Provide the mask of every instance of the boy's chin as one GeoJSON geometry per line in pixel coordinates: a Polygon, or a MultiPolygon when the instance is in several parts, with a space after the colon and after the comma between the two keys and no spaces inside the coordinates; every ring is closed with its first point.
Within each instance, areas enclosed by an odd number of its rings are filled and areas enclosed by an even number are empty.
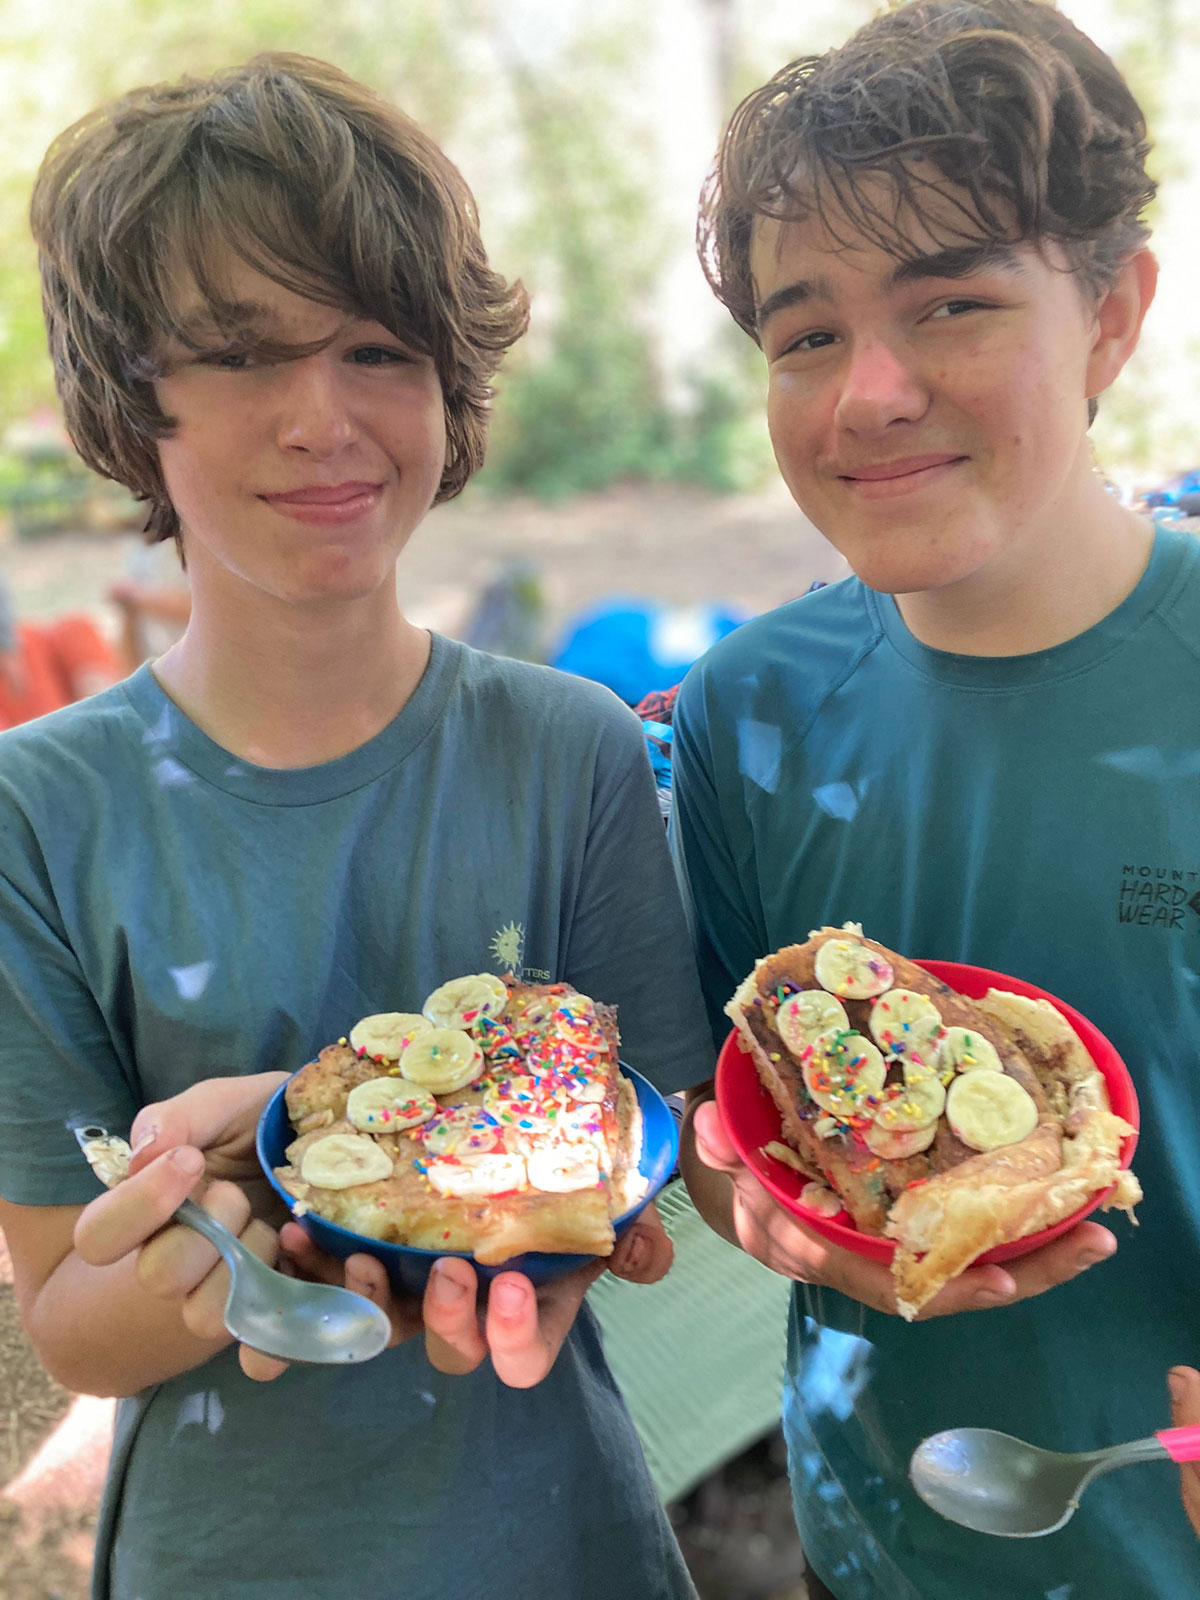
{"type": "Polygon", "coordinates": [[[899,550],[874,552],[842,548],[841,552],[854,573],[865,586],[877,593],[898,596],[925,594],[952,589],[969,580],[986,566],[988,559],[987,551],[921,552],[906,553],[899,550]]]}

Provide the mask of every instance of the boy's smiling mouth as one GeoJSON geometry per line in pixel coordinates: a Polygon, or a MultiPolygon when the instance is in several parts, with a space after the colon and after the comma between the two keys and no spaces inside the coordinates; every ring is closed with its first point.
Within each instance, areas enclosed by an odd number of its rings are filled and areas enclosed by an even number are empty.
{"type": "Polygon", "coordinates": [[[355,480],[334,485],[312,484],[288,491],[261,494],[259,498],[284,515],[306,522],[339,524],[353,521],[374,509],[383,488],[380,482],[355,480]]]}
{"type": "Polygon", "coordinates": [[[856,467],[837,474],[838,480],[868,499],[914,491],[939,481],[955,467],[969,459],[964,455],[952,453],[937,453],[896,459],[891,461],[856,467]]]}

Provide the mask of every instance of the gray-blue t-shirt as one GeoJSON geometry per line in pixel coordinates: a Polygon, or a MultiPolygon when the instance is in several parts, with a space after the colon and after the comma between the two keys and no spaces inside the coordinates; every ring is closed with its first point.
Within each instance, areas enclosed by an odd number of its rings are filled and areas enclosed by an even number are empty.
{"type": "MultiPolygon", "coordinates": [[[[0,1194],[22,1205],[82,1203],[98,1192],[70,1130],[85,1121],[124,1131],[140,1106],[214,1075],[296,1068],[368,1012],[415,1009],[449,975],[514,969],[533,981],[562,979],[618,1008],[624,1058],[668,1092],[708,1075],[712,1051],[638,721],[608,691],[544,668],[498,660],[435,636],[429,666],[408,705],[377,737],[339,761],[288,772],[253,767],[221,750],[174,706],[146,667],[106,694],[0,736],[0,1194]]],[[[415,1340],[355,1369],[294,1369],[267,1386],[244,1379],[232,1351],[122,1404],[95,1574],[97,1600],[266,1600],[285,1595],[312,1600],[531,1600],[677,1600],[693,1592],[585,1307],[549,1379],[524,1393],[499,1384],[488,1364],[466,1379],[438,1375],[415,1340]]]]}
{"type": "Polygon", "coordinates": [[[826,1289],[795,1290],[784,1409],[798,1517],[812,1564],[841,1600],[1178,1600],[1200,1592],[1200,1546],[1184,1517],[1170,1464],[1145,1466],[1099,1480],[1065,1531],[1039,1540],[996,1539],[960,1530],[926,1510],[907,1485],[907,1459],[922,1436],[957,1425],[990,1426],[1057,1450],[1078,1451],[1145,1436],[1169,1422],[1165,1375],[1171,1363],[1200,1361],[1200,580],[1200,544],[1189,534],[1158,531],[1147,572],[1127,600],[1096,627],[1050,651],[998,660],[928,650],[906,628],[893,601],[849,579],[746,625],[712,651],[686,680],[676,711],[674,845],[692,897],[697,954],[715,1035],[728,1031],[720,1007],[758,958],[826,923],[861,922],[868,934],[909,955],[972,962],[1033,981],[1081,1009],[1117,1044],[1138,1085],[1143,1127],[1134,1165],[1146,1192],[1137,1230],[1118,1220],[1118,1255],[1066,1285],[1011,1307],[906,1325],[826,1289]]]}

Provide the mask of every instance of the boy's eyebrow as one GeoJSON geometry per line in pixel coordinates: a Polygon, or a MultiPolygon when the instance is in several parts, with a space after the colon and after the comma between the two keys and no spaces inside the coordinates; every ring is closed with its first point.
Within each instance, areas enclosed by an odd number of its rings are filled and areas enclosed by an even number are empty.
{"type": "Polygon", "coordinates": [[[179,330],[186,337],[227,333],[232,329],[243,331],[268,328],[275,319],[272,309],[260,301],[247,301],[222,302],[219,317],[212,306],[201,305],[183,313],[176,319],[179,330]]]}
{"type": "MultiPolygon", "coordinates": [[[[900,262],[886,278],[884,288],[890,289],[926,279],[965,277],[976,271],[996,270],[1018,274],[1024,271],[1024,264],[1015,246],[992,240],[986,240],[979,243],[947,248],[900,262]]],[[[783,310],[814,300],[833,300],[836,296],[828,279],[817,277],[796,280],[782,286],[767,297],[757,311],[757,324],[760,330],[772,316],[783,310]]]]}
{"type": "Polygon", "coordinates": [[[831,300],[835,297],[831,286],[825,278],[797,279],[773,292],[758,308],[756,319],[759,330],[774,315],[783,310],[817,299],[831,300]]]}
{"type": "Polygon", "coordinates": [[[977,271],[994,270],[1019,274],[1024,271],[1024,264],[1014,245],[993,240],[985,240],[978,243],[948,248],[901,262],[889,276],[888,286],[893,287],[930,278],[961,278],[977,271]]]}

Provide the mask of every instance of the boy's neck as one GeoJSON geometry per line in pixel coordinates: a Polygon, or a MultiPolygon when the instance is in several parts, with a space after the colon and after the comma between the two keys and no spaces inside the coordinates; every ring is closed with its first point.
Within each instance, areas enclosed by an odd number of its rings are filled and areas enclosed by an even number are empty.
{"type": "Polygon", "coordinates": [[[1097,625],[1128,597],[1146,570],[1153,541],[1153,527],[1147,520],[1120,506],[1096,479],[1083,517],[1063,517],[1061,536],[1018,541],[1004,553],[1007,559],[961,583],[934,590],[896,595],[896,604],[907,627],[925,646],[949,653],[994,657],[1016,656],[1051,649],[1097,625]]]}
{"type": "Polygon", "coordinates": [[[380,733],[405,705],[419,683],[429,659],[431,636],[403,618],[390,585],[387,592],[311,614],[287,607],[257,608],[253,626],[221,626],[201,603],[194,606],[186,634],[153,667],[156,678],[183,712],[223,749],[254,765],[283,769],[317,765],[346,755],[380,733]]]}

